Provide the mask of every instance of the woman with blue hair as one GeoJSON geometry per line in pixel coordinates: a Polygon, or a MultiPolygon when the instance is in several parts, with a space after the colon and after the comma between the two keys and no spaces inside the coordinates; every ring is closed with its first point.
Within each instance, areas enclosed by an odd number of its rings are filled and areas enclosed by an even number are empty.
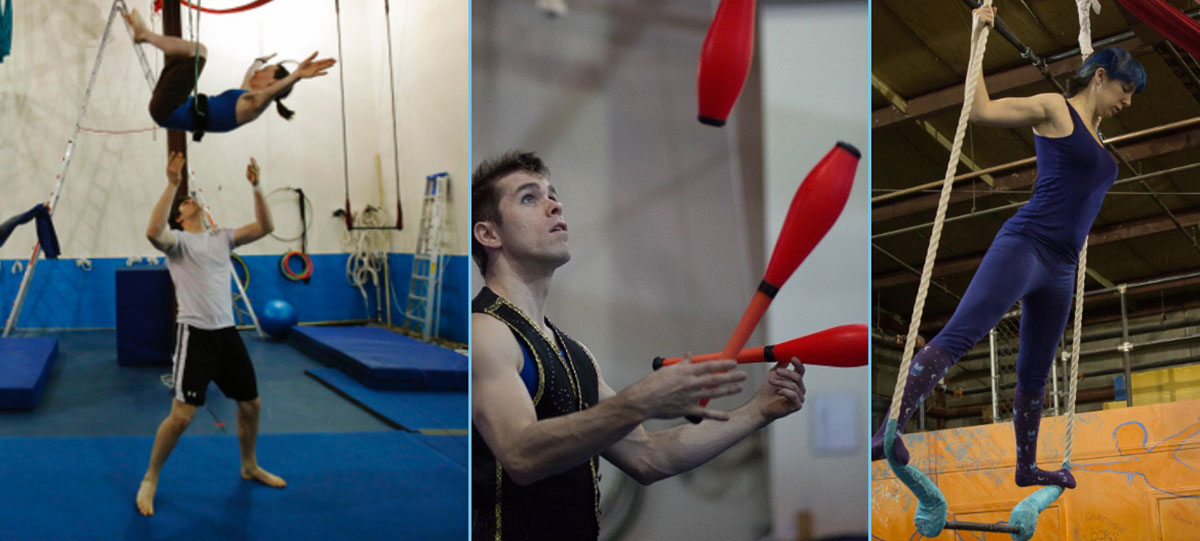
{"type": "MultiPolygon", "coordinates": [[[[1078,255],[1107,192],[1117,178],[1117,164],[1099,139],[1098,125],[1130,105],[1132,96],[1145,88],[1145,74],[1141,64],[1123,49],[1109,48],[1093,54],[1069,82],[1065,95],[1048,93],[1025,97],[991,99],[981,73],[976,87],[971,121],[992,126],[1033,129],[1038,173],[1034,193],[1027,204],[1003,225],[987,252],[960,303],[947,325],[913,358],[901,403],[898,427],[903,428],[923,399],[968,350],[977,344],[1018,300],[1022,301],[1014,415],[1017,460],[1015,481],[1018,486],[1053,485],[1074,489],[1075,480],[1068,470],[1046,471],[1036,466],[1036,448],[1046,381],[1070,310],[1078,255]]],[[[983,7],[974,11],[973,45],[985,25],[993,25],[995,8],[983,7]]],[[[882,425],[872,439],[872,461],[884,458],[882,425]]],[[[895,439],[895,455],[905,464],[909,457],[900,438],[895,439]]]]}

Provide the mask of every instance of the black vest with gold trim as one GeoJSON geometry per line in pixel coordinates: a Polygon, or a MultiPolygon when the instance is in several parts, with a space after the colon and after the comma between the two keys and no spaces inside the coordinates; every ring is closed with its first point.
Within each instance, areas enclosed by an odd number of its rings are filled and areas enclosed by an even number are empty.
{"type": "MultiPolygon", "coordinates": [[[[478,432],[472,429],[472,505],[473,539],[490,541],[547,539],[564,540],[598,539],[599,529],[598,457],[592,457],[586,462],[567,471],[524,486],[517,485],[502,468],[478,432]]],[[[584,347],[547,322],[555,336],[549,338],[518,308],[485,287],[473,301],[472,312],[491,315],[507,325],[521,345],[532,354],[539,382],[533,401],[538,420],[569,414],[594,406],[598,401],[598,377],[594,359],[584,347]]]]}

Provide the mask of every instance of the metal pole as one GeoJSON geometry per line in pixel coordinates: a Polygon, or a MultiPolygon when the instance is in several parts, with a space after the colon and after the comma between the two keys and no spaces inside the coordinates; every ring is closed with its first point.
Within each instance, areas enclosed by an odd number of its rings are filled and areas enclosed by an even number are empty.
{"type": "Polygon", "coordinates": [[[919,412],[918,422],[920,431],[926,431],[925,400],[929,397],[927,396],[921,399],[918,410],[919,412]]]}
{"type": "MultiPolygon", "coordinates": [[[[1121,41],[1136,37],[1136,34],[1132,31],[1128,31],[1099,40],[1092,43],[1093,48],[1098,50],[1121,41]]],[[[1044,59],[1049,63],[1054,63],[1069,58],[1080,55],[1080,50],[1078,47],[1067,51],[1049,56],[1044,59]]],[[[1190,18],[1195,19],[1200,16],[1200,9],[1184,12],[1184,14],[1190,18]]]]}
{"type": "MultiPolygon", "coordinates": [[[[1200,124],[1200,116],[1198,116],[1135,132],[1119,135],[1105,140],[1105,145],[1121,143],[1168,131],[1200,124]]],[[[955,183],[1027,165],[1033,165],[1036,161],[1036,156],[1031,156],[1002,164],[985,168],[955,176],[951,182],[955,183]]],[[[939,188],[944,181],[940,179],[907,188],[872,197],[871,202],[874,204],[925,190],[939,188]]]]}
{"type": "Polygon", "coordinates": [[[1126,403],[1127,407],[1133,407],[1133,402],[1132,396],[1131,365],[1130,352],[1132,347],[1128,339],[1128,323],[1126,301],[1126,288],[1123,283],[1119,288],[1121,313],[1122,343],[1120,347],[1123,357],[1124,378],[1126,390],[1126,403]]]}
{"type": "Polygon", "coordinates": [[[1132,289],[1137,289],[1148,286],[1157,285],[1194,278],[1200,277],[1200,272],[1193,272],[1184,274],[1171,276],[1162,278],[1158,278],[1130,284],[1125,284],[1118,286],[1090,291],[1084,294],[1084,297],[1120,291],[1125,288],[1132,289]]]}
{"type": "MultiPolygon", "coordinates": [[[[1114,182],[1114,187],[1124,184],[1141,181],[1200,168],[1200,162],[1169,169],[1134,176],[1114,182]]],[[[949,223],[1018,208],[1028,203],[1026,200],[981,210],[976,210],[946,218],[944,222],[949,223]]],[[[871,238],[875,240],[932,227],[933,223],[929,222],[874,234],[871,238]]],[[[980,195],[990,195],[1002,193],[1013,193],[1009,192],[988,191],[980,195]]]]}
{"type": "Polygon", "coordinates": [[[1022,533],[1019,527],[1011,524],[998,524],[976,523],[953,521],[946,521],[944,527],[947,530],[973,531],[1018,534],[1022,533]]]}
{"type": "MultiPolygon", "coordinates": [[[[245,287],[238,278],[238,270],[234,269],[232,259],[229,263],[229,275],[238,291],[241,300],[246,306],[246,312],[250,312],[250,317],[259,338],[266,338],[266,334],[263,330],[263,326],[258,324],[258,315],[255,311],[245,287]]],[[[134,45],[133,50],[138,56],[138,64],[142,65],[142,73],[150,90],[154,90],[157,80],[143,49],[134,45]]],[[[204,192],[198,188],[193,194],[209,221],[204,225],[216,230],[217,224],[213,217],[208,204],[204,203],[204,192]]],[[[178,151],[176,148],[182,148],[186,159],[187,142],[186,133],[176,130],[170,130],[168,134],[180,134],[173,140],[168,140],[167,150],[178,151]]],[[[197,186],[194,177],[197,173],[185,167],[182,171],[182,180],[179,186],[179,193],[187,193],[187,180],[191,177],[193,187],[197,186]]],[[[119,4],[123,13],[126,9],[125,0],[116,0],[113,5],[119,4]]],[[[175,21],[175,26],[179,26],[178,6],[170,2],[166,2],[173,5],[176,12],[175,21]]],[[[166,7],[164,8],[163,25],[167,25],[166,7]]],[[[300,198],[300,205],[304,207],[304,198],[300,198]]],[[[128,28],[132,39],[134,30],[128,28]]],[[[176,34],[180,34],[181,30],[176,29],[176,34]]]]}
{"type": "MultiPolygon", "coordinates": [[[[1138,370],[1141,372],[1165,368],[1193,365],[1200,362],[1200,356],[1190,356],[1188,357],[1173,359],[1167,361],[1149,362],[1140,364],[1138,370]]],[[[1109,376],[1119,374],[1123,374],[1125,368],[1121,367],[1107,369],[1100,369],[1081,373],[1080,378],[1084,379],[1102,376],[1109,376]]],[[[989,387],[978,387],[980,388],[965,389],[961,392],[965,396],[982,394],[990,391],[989,387]]],[[[1000,384],[1000,389],[1010,389],[1015,387],[1016,383],[1000,384]]],[[[1063,374],[1064,380],[1068,378],[1070,374],[1063,374]]]]}
{"type": "Polygon", "coordinates": [[[999,418],[998,377],[998,369],[996,339],[996,333],[994,327],[989,333],[990,371],[991,375],[990,380],[991,386],[992,408],[992,413],[993,423],[997,422],[999,418]]]}
{"type": "MultiPolygon", "coordinates": [[[[394,150],[394,162],[397,197],[397,220],[395,229],[403,230],[403,209],[401,203],[399,153],[396,104],[395,93],[393,52],[390,21],[390,1],[384,0],[388,52],[391,107],[394,150]]],[[[388,320],[390,326],[390,298],[388,320]]],[[[401,23],[407,25],[407,19],[401,23]]],[[[385,269],[387,267],[385,251],[385,269]]],[[[402,38],[402,48],[405,43],[402,38]]],[[[384,202],[380,200],[381,208],[384,202]]]]}
{"type": "MultiPolygon", "coordinates": [[[[1147,324],[1130,325],[1129,331],[1131,336],[1195,326],[1200,324],[1195,318],[1184,318],[1164,323],[1154,322],[1147,324]]],[[[1120,329],[1109,331],[1098,331],[1090,334],[1085,333],[1081,340],[1088,342],[1093,342],[1120,337],[1120,329]]],[[[987,358],[989,352],[975,348],[972,353],[965,355],[960,359],[958,364],[987,358]]],[[[1081,350],[1081,356],[1084,356],[1105,351],[1113,351],[1112,347],[1093,350],[1081,350]]],[[[1137,345],[1160,345],[1166,343],[1162,339],[1144,342],[1137,345]]],[[[1180,341],[1187,339],[1200,339],[1200,335],[1195,337],[1182,337],[1166,340],[1180,341]]],[[[881,337],[874,339],[876,345],[880,344],[881,337]]],[[[1135,284],[1129,284],[1129,290],[1135,290],[1135,284]]]]}
{"type": "MultiPolygon", "coordinates": [[[[1060,84],[1048,71],[1046,61],[1036,55],[1031,48],[1020,41],[1000,18],[997,16],[994,21],[993,25],[996,31],[1018,50],[1023,58],[1029,61],[1033,66],[1039,70],[1045,79],[1055,87],[1058,92],[1063,92],[1064,90],[1060,84]]],[[[972,9],[977,9],[983,5],[982,0],[964,0],[965,4],[972,9]]]]}

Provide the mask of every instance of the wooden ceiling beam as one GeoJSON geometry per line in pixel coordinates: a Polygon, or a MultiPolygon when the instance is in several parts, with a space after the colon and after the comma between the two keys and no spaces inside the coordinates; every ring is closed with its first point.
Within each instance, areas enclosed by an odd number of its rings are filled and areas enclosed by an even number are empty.
{"type": "MultiPolygon", "coordinates": [[[[880,128],[901,122],[922,119],[961,106],[964,93],[964,85],[960,84],[915,97],[906,99],[907,111],[893,105],[875,110],[872,114],[872,128],[880,128]]],[[[984,77],[990,93],[996,95],[1037,84],[1046,82],[1040,71],[1030,64],[984,77]]],[[[1048,64],[1047,68],[1053,76],[1059,77],[1078,69],[1079,65],[1078,58],[1073,57],[1048,64]]],[[[1135,37],[1113,44],[1129,51],[1135,56],[1149,53],[1153,49],[1135,37]]]]}
{"type": "MultiPolygon", "coordinates": [[[[1200,128],[1194,128],[1185,131],[1130,144],[1119,150],[1130,162],[1165,155],[1175,152],[1200,147],[1200,128]]],[[[958,202],[1030,187],[1036,179],[1036,170],[1029,165],[1022,170],[1005,175],[996,175],[992,190],[972,190],[966,187],[957,189],[951,193],[950,200],[952,204],[958,202]]],[[[935,209],[940,194],[934,193],[877,206],[872,211],[872,222],[876,223],[912,214],[935,209]]],[[[875,174],[887,174],[877,170],[875,174]]]]}
{"type": "MultiPolygon", "coordinates": [[[[1123,241],[1176,229],[1174,223],[1165,215],[1120,223],[1094,230],[1089,234],[1089,246],[1093,247],[1114,242],[1123,241]]],[[[935,278],[971,271],[977,268],[982,261],[984,253],[976,253],[936,262],[932,275],[935,278]]],[[[916,282],[918,277],[909,272],[901,270],[889,272],[872,279],[873,288],[888,287],[916,282]]],[[[1176,212],[1175,217],[1185,226],[1200,225],[1200,206],[1176,212]]],[[[1098,279],[1101,283],[1105,281],[1098,279]]]]}

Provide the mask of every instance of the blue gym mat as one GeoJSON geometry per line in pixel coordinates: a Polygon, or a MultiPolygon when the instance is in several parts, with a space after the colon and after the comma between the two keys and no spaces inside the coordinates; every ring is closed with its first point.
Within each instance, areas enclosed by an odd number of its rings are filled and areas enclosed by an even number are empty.
{"type": "Polygon", "coordinates": [[[291,344],[312,356],[337,366],[363,384],[374,389],[446,391],[467,389],[467,357],[454,351],[417,340],[383,328],[355,326],[295,326],[287,339],[291,344]]]}
{"type": "Polygon", "coordinates": [[[51,367],[58,353],[58,340],[50,338],[0,338],[0,409],[18,409],[31,410],[35,408],[40,400],[51,367]]]}
{"type": "Polygon", "coordinates": [[[335,368],[319,368],[304,371],[309,375],[358,405],[378,416],[394,428],[416,432],[456,429],[466,432],[468,422],[467,393],[460,391],[447,392],[433,391],[383,391],[367,388],[335,368]]]}
{"type": "Polygon", "coordinates": [[[468,435],[421,435],[418,440],[435,450],[450,460],[467,469],[468,450],[468,435]]]}
{"type": "Polygon", "coordinates": [[[457,463],[466,467],[468,427],[468,404],[466,392],[410,391],[384,391],[369,389],[335,368],[305,369],[307,374],[394,428],[424,434],[423,441],[457,463]]]}
{"type": "Polygon", "coordinates": [[[467,538],[467,470],[417,441],[423,436],[396,431],[348,434],[288,434],[260,436],[257,448],[260,465],[288,481],[288,487],[279,489],[240,479],[238,445],[235,436],[183,436],[163,470],[157,490],[154,517],[142,517],[133,502],[151,450],[151,437],[65,438],[8,438],[0,446],[0,539],[458,539],[467,538]]]}

